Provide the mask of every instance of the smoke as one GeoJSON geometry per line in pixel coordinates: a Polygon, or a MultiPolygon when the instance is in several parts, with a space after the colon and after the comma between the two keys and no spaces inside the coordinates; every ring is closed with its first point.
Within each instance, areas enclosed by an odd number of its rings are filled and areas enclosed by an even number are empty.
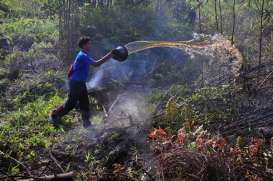
{"type": "Polygon", "coordinates": [[[111,127],[128,128],[132,126],[143,126],[147,124],[150,117],[150,114],[148,110],[148,103],[146,97],[145,92],[136,92],[136,88],[133,92],[133,90],[128,90],[118,95],[115,100],[112,104],[110,108],[109,108],[107,121],[105,125],[104,126],[109,128],[111,127]]]}
{"type": "Polygon", "coordinates": [[[97,141],[101,137],[103,133],[107,132],[109,130],[118,130],[122,129],[129,135],[131,139],[136,140],[140,140],[136,135],[150,126],[151,121],[150,116],[151,118],[151,111],[150,113],[147,99],[148,91],[143,92],[139,91],[134,88],[130,88],[118,95],[111,104],[110,108],[107,112],[103,113],[102,112],[92,116],[91,120],[95,126],[88,129],[83,128],[81,125],[67,132],[65,136],[65,142],[73,142],[79,140],[88,140],[97,141]],[[136,91],[131,91],[134,89],[136,91]],[[93,120],[96,119],[96,121],[93,120]]]}
{"type": "Polygon", "coordinates": [[[109,61],[99,67],[98,70],[93,72],[90,79],[89,80],[86,85],[89,92],[92,91],[102,88],[109,87],[109,85],[118,84],[129,81],[131,77],[131,72],[137,68],[133,68],[127,63],[129,62],[120,62],[113,59],[110,59],[109,61]]]}
{"type": "Polygon", "coordinates": [[[94,76],[86,83],[87,89],[88,90],[96,89],[97,88],[101,86],[101,81],[103,77],[104,73],[104,69],[99,69],[99,70],[95,72],[94,76]]]}

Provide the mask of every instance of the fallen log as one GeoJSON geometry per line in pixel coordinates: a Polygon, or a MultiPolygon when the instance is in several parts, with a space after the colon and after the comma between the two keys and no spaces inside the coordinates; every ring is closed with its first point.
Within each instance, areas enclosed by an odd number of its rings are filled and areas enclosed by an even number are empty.
{"type": "Polygon", "coordinates": [[[72,172],[66,172],[68,173],[63,173],[55,175],[52,175],[40,177],[34,177],[25,179],[21,179],[18,181],[35,181],[33,180],[38,181],[74,181],[73,177],[74,173],[72,172]]]}

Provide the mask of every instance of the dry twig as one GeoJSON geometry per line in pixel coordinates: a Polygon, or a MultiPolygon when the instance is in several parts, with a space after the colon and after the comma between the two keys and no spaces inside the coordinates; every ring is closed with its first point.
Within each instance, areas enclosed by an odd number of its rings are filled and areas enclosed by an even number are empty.
{"type": "Polygon", "coordinates": [[[54,156],[50,150],[49,153],[50,157],[57,166],[62,172],[63,174],[65,172],[63,168],[61,166],[58,161],[54,156]]]}

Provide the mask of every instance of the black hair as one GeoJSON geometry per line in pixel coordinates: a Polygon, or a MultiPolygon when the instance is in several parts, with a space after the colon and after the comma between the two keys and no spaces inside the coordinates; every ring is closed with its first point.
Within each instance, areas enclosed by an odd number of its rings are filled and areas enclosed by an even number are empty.
{"type": "Polygon", "coordinates": [[[84,37],[81,37],[78,44],[80,48],[84,48],[82,47],[89,42],[91,40],[90,37],[86,36],[82,36],[84,37]]]}

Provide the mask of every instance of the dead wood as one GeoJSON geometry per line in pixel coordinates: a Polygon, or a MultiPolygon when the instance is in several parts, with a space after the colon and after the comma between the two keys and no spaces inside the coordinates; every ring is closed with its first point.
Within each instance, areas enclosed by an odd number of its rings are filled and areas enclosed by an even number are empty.
{"type": "Polygon", "coordinates": [[[40,177],[33,177],[25,179],[21,179],[18,181],[35,181],[33,180],[38,181],[71,181],[75,180],[73,178],[74,173],[72,172],[68,172],[66,173],[59,174],[55,175],[52,175],[40,177]]]}

